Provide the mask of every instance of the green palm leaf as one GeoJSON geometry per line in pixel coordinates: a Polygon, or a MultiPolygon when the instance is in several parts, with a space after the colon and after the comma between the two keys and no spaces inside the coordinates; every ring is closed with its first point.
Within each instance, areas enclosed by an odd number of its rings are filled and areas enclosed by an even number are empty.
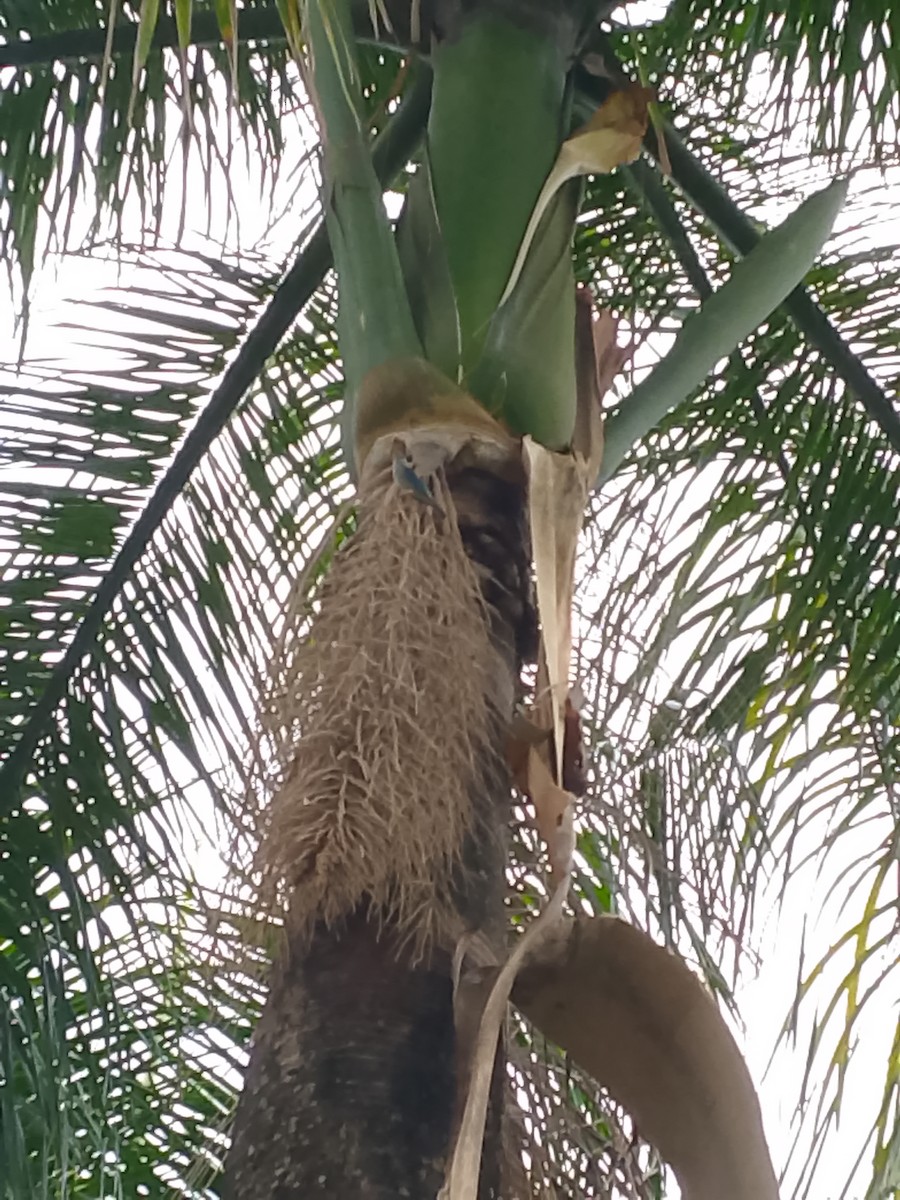
{"type": "MultiPolygon", "coordinates": [[[[205,969],[209,896],[195,881],[197,862],[220,855],[214,831],[242,791],[248,731],[246,709],[276,598],[274,581],[310,551],[327,505],[328,480],[343,487],[328,376],[335,372],[312,307],[305,328],[232,420],[229,434],[159,526],[133,577],[125,577],[101,623],[99,642],[79,654],[51,722],[38,728],[22,780],[4,786],[1,841],[3,996],[15,1016],[3,1048],[3,1074],[12,1087],[2,1125],[12,1194],[54,1195],[67,1186],[131,1197],[140,1183],[162,1195],[163,1179],[195,1169],[194,1158],[225,1121],[234,1093],[234,1068],[256,1004],[253,981],[239,973],[230,984],[205,969]],[[316,350],[319,384],[312,392],[291,366],[300,344],[316,350]]],[[[116,376],[120,389],[148,379],[130,407],[111,406],[112,388],[70,376],[71,398],[89,434],[71,450],[79,476],[98,488],[107,479],[102,448],[116,422],[152,411],[164,432],[168,391],[184,394],[191,371],[205,373],[234,339],[234,318],[246,325],[272,281],[226,263],[213,275],[211,259],[181,260],[152,294],[127,293],[140,307],[144,360],[131,349],[116,376]],[[217,295],[216,320],[195,317],[217,295]]],[[[94,513],[90,523],[72,521],[36,546],[26,518],[14,586],[35,579],[35,603],[7,604],[24,636],[4,643],[4,693],[19,706],[7,716],[6,753],[20,745],[24,695],[39,703],[48,670],[40,657],[57,661],[119,538],[98,545],[94,513]],[[65,588],[74,573],[80,589],[65,588]]],[[[151,439],[143,468],[110,472],[121,505],[99,493],[111,513],[144,500],[161,448],[151,439]]],[[[73,508],[87,485],[66,489],[9,484],[10,503],[27,516],[35,492],[43,515],[62,494],[73,508]]],[[[58,392],[46,383],[27,398],[45,426],[55,416],[58,392]]],[[[19,433],[26,450],[47,436],[40,427],[19,433]]],[[[102,301],[96,311],[122,311],[124,299],[102,301]]],[[[15,464],[29,458],[15,445],[15,464]]]]}

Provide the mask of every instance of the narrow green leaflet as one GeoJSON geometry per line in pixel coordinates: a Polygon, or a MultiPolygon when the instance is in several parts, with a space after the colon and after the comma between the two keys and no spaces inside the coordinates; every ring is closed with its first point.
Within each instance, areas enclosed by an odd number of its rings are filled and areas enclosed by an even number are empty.
{"type": "Polygon", "coordinates": [[[214,9],[218,25],[228,52],[233,93],[236,94],[238,89],[238,12],[236,0],[214,0],[214,9]]]}
{"type": "Polygon", "coordinates": [[[132,123],[134,115],[135,103],[135,97],[149,54],[159,14],[159,0],[142,0],[136,43],[132,66],[132,97],[129,103],[128,124],[132,123]]]}
{"type": "Polygon", "coordinates": [[[299,8],[299,0],[276,0],[277,9],[283,25],[293,55],[298,62],[302,61],[302,35],[299,8]]]}
{"type": "Polygon", "coordinates": [[[190,43],[191,35],[192,14],[193,0],[174,0],[176,24],[179,49],[185,51],[190,43]]]}
{"type": "Polygon", "coordinates": [[[769,73],[769,94],[776,123],[803,124],[813,150],[851,156],[858,148],[871,155],[888,156],[900,113],[900,73],[896,53],[897,9],[878,0],[858,0],[836,13],[828,6],[764,0],[750,8],[737,0],[712,5],[706,0],[676,0],[667,9],[664,20],[651,22],[638,33],[653,63],[665,62],[674,80],[687,70],[697,77],[707,95],[723,105],[726,129],[735,127],[734,116],[750,108],[755,69],[764,62],[769,73]],[[867,121],[860,123],[857,116],[864,105],[867,121]]]}

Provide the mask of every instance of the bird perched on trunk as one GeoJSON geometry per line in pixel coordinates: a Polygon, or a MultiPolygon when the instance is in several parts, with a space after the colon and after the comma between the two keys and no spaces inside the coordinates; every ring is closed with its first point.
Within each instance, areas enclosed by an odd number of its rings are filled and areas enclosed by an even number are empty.
{"type": "MultiPolygon", "coordinates": [[[[404,442],[399,438],[394,438],[392,452],[392,468],[394,481],[401,490],[411,493],[417,500],[437,510],[441,515],[445,515],[443,507],[434,496],[433,487],[434,471],[419,473],[421,468],[417,469],[416,459],[408,453],[404,442]]],[[[438,462],[435,469],[439,469],[443,462],[438,462]]]]}

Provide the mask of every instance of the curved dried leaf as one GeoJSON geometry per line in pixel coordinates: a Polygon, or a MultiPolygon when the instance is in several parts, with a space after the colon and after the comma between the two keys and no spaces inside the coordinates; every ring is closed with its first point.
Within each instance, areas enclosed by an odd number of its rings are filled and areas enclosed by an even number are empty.
{"type": "Polygon", "coordinates": [[[535,1025],[603,1085],[632,1114],[643,1136],[650,1140],[673,1167],[686,1200],[777,1200],[778,1188],[764,1136],[758,1101],[743,1059],[711,996],[683,963],[636,928],[616,918],[599,918],[572,920],[551,934],[520,972],[512,1000],[535,1025]]]}

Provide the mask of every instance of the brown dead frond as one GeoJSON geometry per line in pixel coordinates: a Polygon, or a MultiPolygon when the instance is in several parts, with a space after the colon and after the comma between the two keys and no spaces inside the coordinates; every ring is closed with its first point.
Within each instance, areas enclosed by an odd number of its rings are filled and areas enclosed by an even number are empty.
{"type": "Polygon", "coordinates": [[[317,611],[310,619],[307,596],[297,595],[275,653],[263,722],[274,746],[280,775],[264,817],[258,861],[267,897],[288,896],[291,922],[308,928],[317,918],[334,925],[367,900],[376,914],[390,917],[421,949],[434,938],[448,945],[460,934],[452,897],[458,882],[464,838],[474,830],[473,778],[487,758],[496,754],[497,724],[490,710],[491,679],[497,672],[483,601],[460,538],[449,493],[441,496],[446,516],[396,488],[388,473],[381,473],[364,498],[358,532],[338,553],[317,598],[317,611]]]}

